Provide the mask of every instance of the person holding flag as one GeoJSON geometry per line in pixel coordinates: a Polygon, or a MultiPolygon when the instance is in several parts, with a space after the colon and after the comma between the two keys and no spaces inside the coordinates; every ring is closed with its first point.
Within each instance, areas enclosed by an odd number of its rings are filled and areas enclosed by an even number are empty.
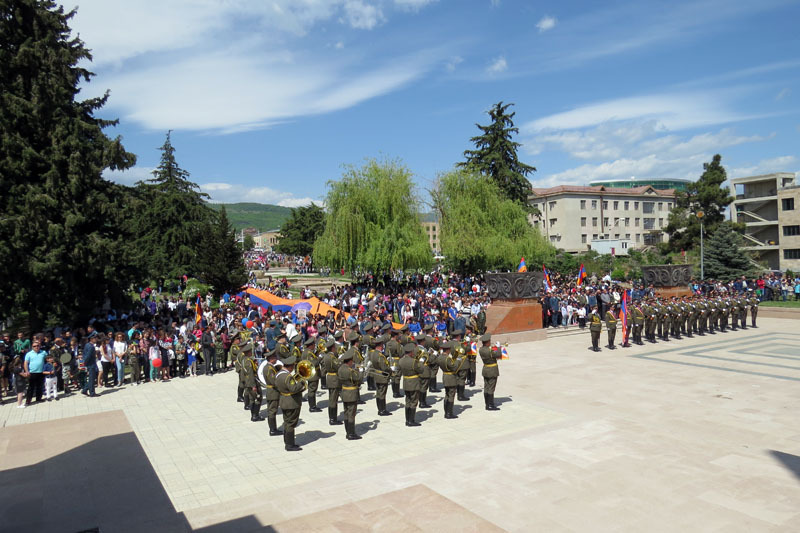
{"type": "Polygon", "coordinates": [[[628,315],[628,290],[623,290],[621,301],[621,309],[619,315],[619,319],[622,331],[623,340],[622,347],[630,347],[628,340],[631,326],[628,315]]]}
{"type": "Polygon", "coordinates": [[[548,291],[548,292],[552,290],[552,285],[549,273],[544,264],[542,265],[543,271],[545,290],[548,291]]]}
{"type": "Polygon", "coordinates": [[[638,345],[643,345],[642,338],[642,332],[645,321],[645,315],[640,302],[635,303],[632,309],[633,335],[633,342],[638,345]]]}
{"type": "Polygon", "coordinates": [[[578,287],[581,287],[585,280],[587,276],[584,266],[584,264],[581,264],[578,275],[577,284],[578,287]]]}
{"type": "Polygon", "coordinates": [[[522,273],[527,272],[527,268],[526,263],[524,257],[522,257],[519,264],[518,263],[517,271],[518,273],[522,273]]]}
{"type": "Polygon", "coordinates": [[[612,303],[608,309],[605,314],[605,319],[606,327],[608,335],[608,346],[611,350],[615,349],[614,343],[615,339],[617,323],[617,318],[615,312],[616,304],[612,303]]]}

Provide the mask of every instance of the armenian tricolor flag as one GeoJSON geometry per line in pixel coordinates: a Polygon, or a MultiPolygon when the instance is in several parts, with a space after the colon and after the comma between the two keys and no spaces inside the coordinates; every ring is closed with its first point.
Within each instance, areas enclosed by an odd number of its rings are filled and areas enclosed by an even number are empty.
{"type": "Polygon", "coordinates": [[[552,285],[549,273],[545,266],[543,265],[542,267],[544,276],[545,290],[549,291],[552,289],[552,285]]]}
{"type": "Polygon", "coordinates": [[[518,268],[517,272],[527,272],[527,268],[526,263],[524,257],[522,257],[518,266],[518,268]]]}
{"type": "Polygon", "coordinates": [[[202,303],[201,298],[199,293],[198,293],[196,302],[195,311],[196,312],[195,321],[196,324],[201,325],[202,323],[202,303]]]}
{"type": "Polygon", "coordinates": [[[620,316],[619,319],[622,331],[623,341],[623,345],[628,345],[628,331],[627,327],[628,319],[628,306],[627,302],[628,298],[628,291],[624,290],[622,295],[620,316]]]}
{"type": "Polygon", "coordinates": [[[581,264],[578,275],[577,286],[581,286],[586,278],[587,276],[584,266],[584,264],[581,264]]]}
{"type": "Polygon", "coordinates": [[[509,357],[508,351],[506,346],[501,346],[501,350],[500,348],[501,354],[501,360],[506,359],[506,360],[510,358],[509,357]]]}

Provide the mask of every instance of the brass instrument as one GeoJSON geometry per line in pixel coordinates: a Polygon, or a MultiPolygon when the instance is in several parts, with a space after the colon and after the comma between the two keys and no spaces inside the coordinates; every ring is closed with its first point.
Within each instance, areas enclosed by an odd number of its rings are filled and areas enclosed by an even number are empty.
{"type": "Polygon", "coordinates": [[[292,377],[297,381],[306,381],[315,377],[317,373],[315,366],[309,361],[303,360],[298,363],[295,367],[292,377]]]}
{"type": "Polygon", "coordinates": [[[302,352],[300,348],[296,346],[294,346],[291,352],[291,355],[299,360],[302,356],[302,352]]]}
{"type": "Polygon", "coordinates": [[[372,362],[369,360],[365,360],[367,361],[358,364],[354,367],[358,372],[361,379],[369,375],[377,375],[385,377],[390,377],[392,373],[372,368],[372,362]]]}
{"type": "Polygon", "coordinates": [[[325,352],[326,340],[324,339],[320,339],[316,347],[317,354],[319,355],[325,352]]]}

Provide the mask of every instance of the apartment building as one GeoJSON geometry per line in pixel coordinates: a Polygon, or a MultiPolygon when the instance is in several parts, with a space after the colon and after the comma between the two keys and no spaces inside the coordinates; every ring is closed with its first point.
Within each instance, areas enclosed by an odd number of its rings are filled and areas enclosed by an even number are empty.
{"type": "Polygon", "coordinates": [[[732,179],[730,184],[731,192],[735,199],[730,208],[731,220],[745,224],[745,250],[755,252],[757,259],[767,264],[769,269],[782,270],[790,269],[794,271],[800,270],[800,186],[795,185],[795,173],[780,172],[776,173],[732,179]]]}
{"type": "Polygon", "coordinates": [[[436,254],[440,253],[441,247],[439,237],[440,239],[439,223],[434,219],[432,215],[426,215],[421,223],[423,230],[427,237],[432,251],[436,254]]]}
{"type": "Polygon", "coordinates": [[[614,250],[616,254],[625,255],[630,248],[638,248],[666,241],[667,237],[663,230],[667,226],[669,213],[675,204],[675,189],[660,190],[649,185],[632,188],[621,188],[601,186],[580,186],[563,185],[549,188],[533,188],[528,202],[540,211],[539,217],[531,215],[531,221],[553,245],[570,253],[577,253],[590,249],[593,242],[604,240],[620,240],[619,249],[614,250]]]}

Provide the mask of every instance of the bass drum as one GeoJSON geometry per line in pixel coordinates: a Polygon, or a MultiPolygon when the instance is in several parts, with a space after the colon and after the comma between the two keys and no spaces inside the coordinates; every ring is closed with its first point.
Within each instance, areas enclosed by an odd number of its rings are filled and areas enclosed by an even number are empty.
{"type": "Polygon", "coordinates": [[[256,373],[256,377],[258,381],[263,387],[267,387],[264,376],[264,372],[269,364],[269,363],[265,358],[260,364],[258,368],[256,373]]]}
{"type": "Polygon", "coordinates": [[[61,352],[60,359],[61,364],[65,365],[70,363],[72,359],[72,355],[70,351],[65,350],[61,352]]]}

